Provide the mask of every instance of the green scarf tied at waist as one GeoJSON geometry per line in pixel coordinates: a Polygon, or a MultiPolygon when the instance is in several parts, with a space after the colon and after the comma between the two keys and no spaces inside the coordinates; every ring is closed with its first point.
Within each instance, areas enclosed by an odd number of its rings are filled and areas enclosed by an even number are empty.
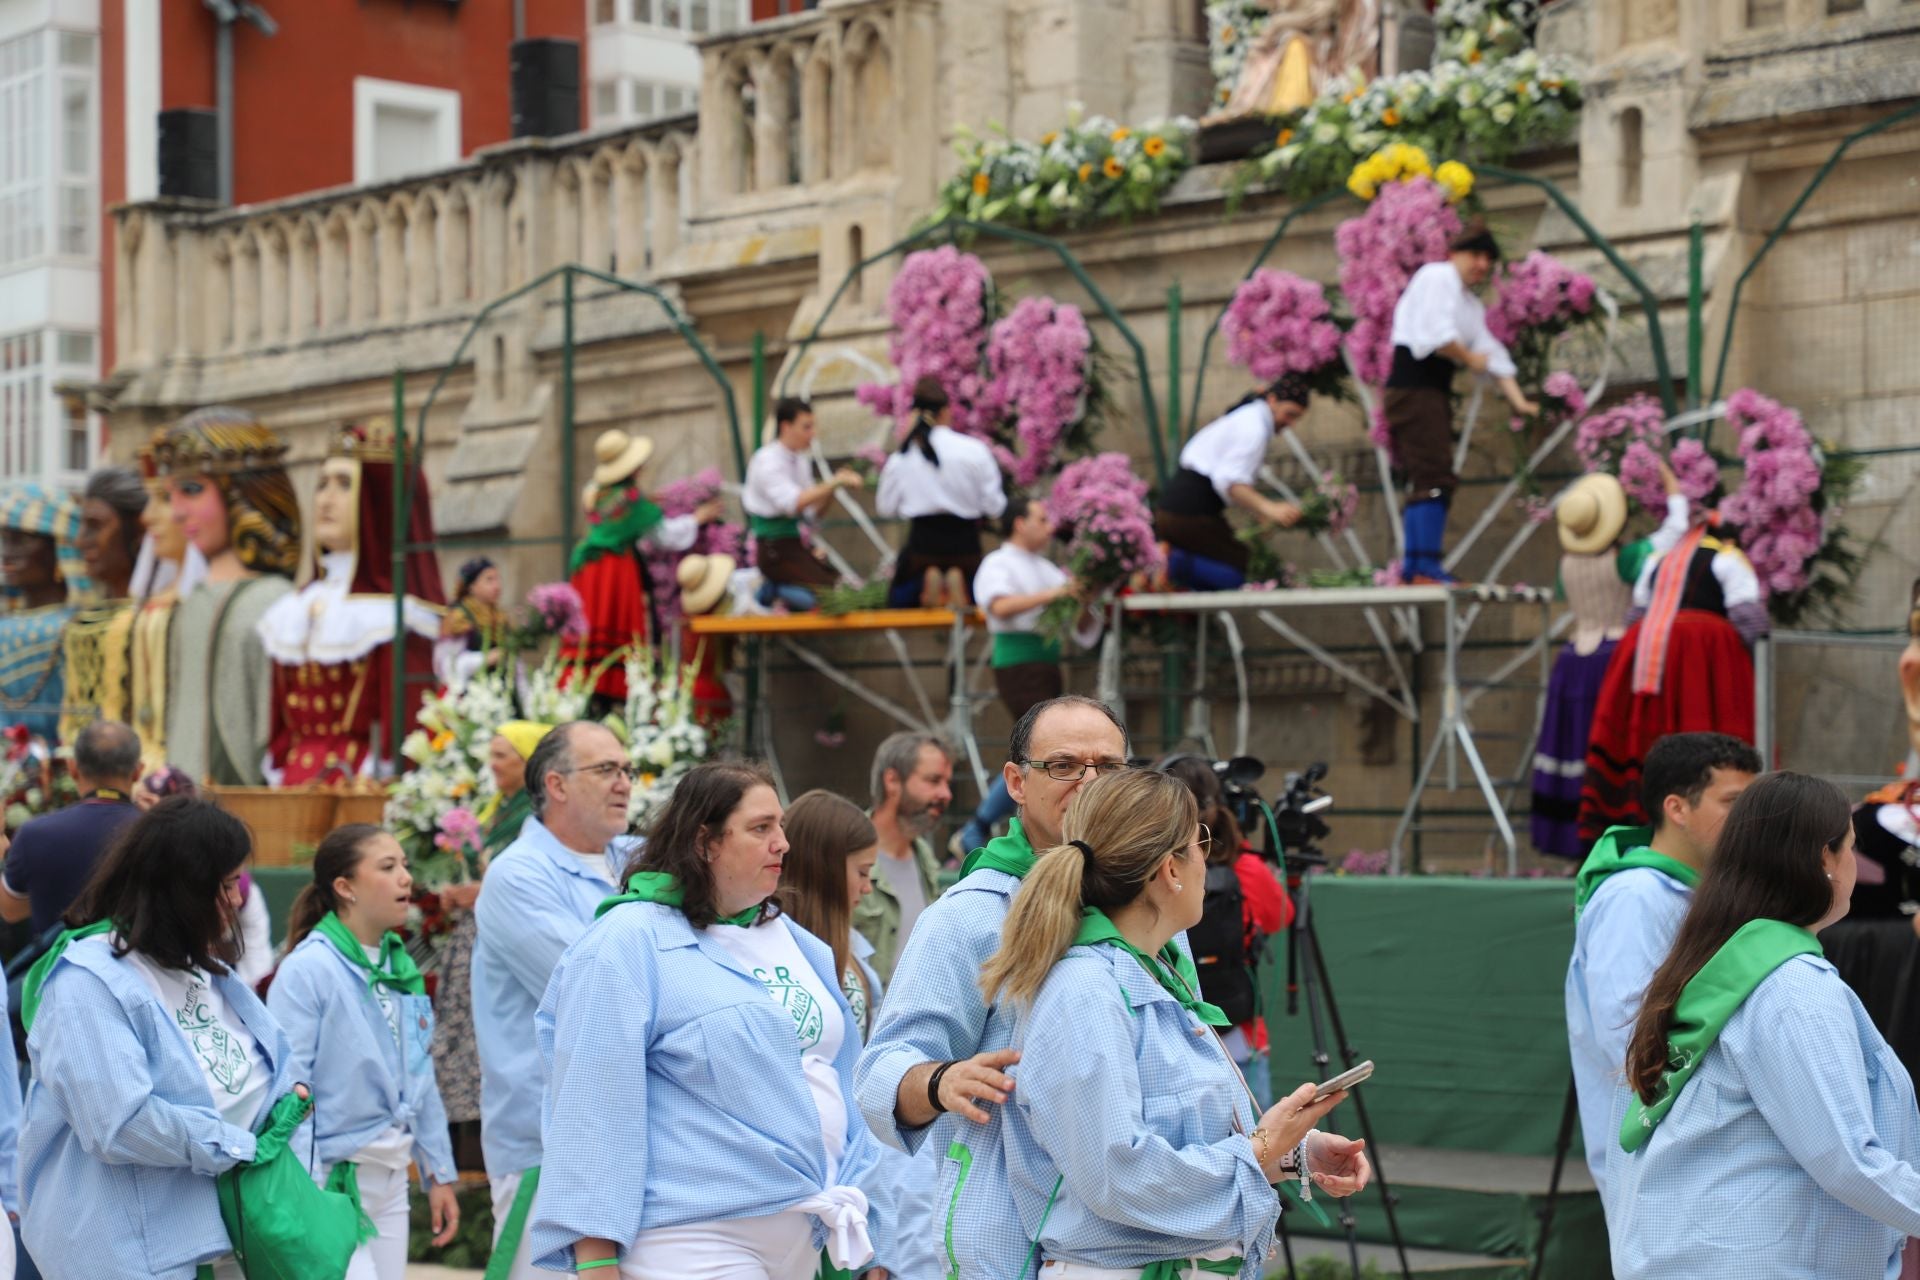
{"type": "Polygon", "coordinates": [[[424,977],[399,936],[391,931],[384,933],[380,943],[377,963],[368,959],[362,943],[331,911],[314,926],[314,932],[327,939],[341,955],[365,972],[367,985],[370,991],[380,986],[387,986],[408,995],[425,996],[424,977]]]}
{"type": "Polygon", "coordinates": [[[797,538],[801,537],[801,526],[798,517],[765,517],[748,514],[748,530],[756,540],[765,541],[797,538]]]}
{"type": "Polygon", "coordinates": [[[1155,1262],[1143,1268],[1140,1273],[1140,1280],[1182,1280],[1195,1271],[1209,1275],[1238,1276],[1244,1264],[1242,1258],[1236,1257],[1225,1259],[1177,1259],[1155,1262]]]}
{"type": "Polygon", "coordinates": [[[590,525],[585,535],[571,552],[568,570],[570,576],[588,564],[604,555],[632,551],[636,543],[652,531],[663,520],[663,511],[646,498],[636,498],[618,515],[590,525]]]}
{"type": "Polygon", "coordinates": [[[1011,820],[1008,833],[992,840],[982,848],[971,851],[963,861],[961,874],[963,878],[977,869],[985,868],[999,871],[1018,879],[1023,879],[1038,859],[1023,829],[1020,819],[1016,817],[1011,820]]]}
{"type": "Polygon", "coordinates": [[[1647,1104],[1635,1093],[1623,1121],[1620,1138],[1623,1150],[1632,1152],[1646,1144],[1732,1016],[1765,978],[1796,955],[1823,954],[1819,941],[1806,928],[1763,917],[1745,923],[1685,985],[1676,1003],[1668,1036],[1668,1067],[1661,1077],[1655,1102],[1647,1104]]]}
{"type": "Polygon", "coordinates": [[[1156,957],[1147,955],[1122,936],[1107,915],[1097,907],[1082,907],[1082,922],[1073,940],[1074,945],[1112,944],[1129,953],[1177,1001],[1202,1022],[1215,1027],[1230,1026],[1231,1022],[1221,1009],[1201,999],[1197,973],[1192,962],[1170,941],[1156,957]]]}
{"type": "Polygon", "coordinates": [[[1576,917],[1583,910],[1604,881],[1613,874],[1633,868],[1650,868],[1668,875],[1691,889],[1697,886],[1699,872],[1687,864],[1653,850],[1649,845],[1652,828],[1617,826],[1608,829],[1596,843],[1575,877],[1576,896],[1575,901],[1576,917]]]}
{"type": "MultiPolygon", "coordinates": [[[[629,878],[626,892],[606,898],[595,911],[596,919],[618,906],[643,901],[678,908],[684,908],[685,891],[671,874],[654,871],[639,871],[629,878]]],[[[716,922],[741,927],[751,927],[757,922],[762,904],[756,904],[732,916],[720,916],[716,922]]]]}

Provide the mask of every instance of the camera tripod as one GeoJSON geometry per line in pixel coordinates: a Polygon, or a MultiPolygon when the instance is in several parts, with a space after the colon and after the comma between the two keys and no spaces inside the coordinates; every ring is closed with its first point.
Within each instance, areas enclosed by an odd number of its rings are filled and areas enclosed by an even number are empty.
{"type": "MultiPolygon", "coordinates": [[[[1310,908],[1310,869],[1328,865],[1325,856],[1309,844],[1298,853],[1283,853],[1285,880],[1296,911],[1287,931],[1286,1017],[1299,1017],[1303,996],[1313,1049],[1312,1059],[1322,1080],[1331,1076],[1327,1030],[1338,1047],[1344,1069],[1354,1066],[1361,1058],[1349,1039],[1337,1005],[1310,908]]],[[[1362,1091],[1356,1090],[1350,1096],[1366,1147],[1403,1280],[1412,1278],[1395,1211],[1396,1198],[1389,1187],[1362,1091]]],[[[1356,1223],[1347,1199],[1337,1200],[1339,1221],[1344,1232],[1354,1280],[1361,1274],[1356,1223]]],[[[1297,1273],[1285,1214],[1279,1221],[1279,1237],[1289,1280],[1296,1280],[1297,1273]]]]}

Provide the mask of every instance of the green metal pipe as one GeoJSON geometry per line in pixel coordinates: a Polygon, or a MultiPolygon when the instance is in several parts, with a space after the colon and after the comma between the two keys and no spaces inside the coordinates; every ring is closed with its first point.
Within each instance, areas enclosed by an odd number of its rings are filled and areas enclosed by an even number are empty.
{"type": "Polygon", "coordinates": [[[763,331],[757,330],[753,334],[751,352],[752,390],[752,428],[754,446],[756,453],[762,444],[767,411],[767,394],[765,336],[763,331]]]}
{"type": "Polygon", "coordinates": [[[1689,232],[1688,319],[1687,344],[1687,381],[1689,409],[1698,409],[1701,403],[1700,388],[1703,371],[1703,278],[1704,226],[1697,216],[1691,223],[1689,232]]]}
{"type": "Polygon", "coordinates": [[[1167,425],[1168,448],[1176,457],[1180,439],[1181,318],[1182,306],[1182,289],[1177,279],[1168,287],[1168,392],[1167,425]]]}
{"type": "Polygon", "coordinates": [[[391,645],[391,693],[389,703],[383,710],[388,722],[389,759],[397,768],[406,727],[402,722],[407,680],[405,608],[407,537],[410,521],[411,486],[407,463],[405,420],[405,374],[397,366],[393,375],[393,471],[391,572],[394,597],[394,639],[391,645]]]}
{"type": "Polygon", "coordinates": [[[576,486],[575,463],[575,407],[574,326],[575,280],[574,269],[568,268],[563,273],[562,359],[561,376],[562,474],[561,497],[563,557],[570,557],[574,543],[577,503],[574,497],[576,486]]]}

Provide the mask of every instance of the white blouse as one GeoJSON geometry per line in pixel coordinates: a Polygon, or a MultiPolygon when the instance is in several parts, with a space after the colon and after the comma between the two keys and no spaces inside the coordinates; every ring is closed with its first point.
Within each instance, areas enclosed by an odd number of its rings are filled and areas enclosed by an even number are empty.
{"type": "Polygon", "coordinates": [[[1179,466],[1207,477],[1224,503],[1230,501],[1229,492],[1235,484],[1253,485],[1275,435],[1273,412],[1263,397],[1239,407],[1205,426],[1186,443],[1179,456],[1179,466]]]}
{"type": "Polygon", "coordinates": [[[1469,290],[1450,260],[1423,265],[1414,275],[1396,304],[1391,331],[1392,344],[1406,347],[1416,359],[1425,359],[1448,343],[1457,343],[1471,352],[1488,356],[1487,376],[1512,377],[1518,372],[1506,347],[1487,331],[1484,304],[1469,290]]]}
{"type": "MultiPolygon", "coordinates": [[[[1032,594],[1057,588],[1071,580],[1066,571],[1045,557],[1008,542],[986,556],[975,574],[972,597],[985,613],[987,630],[992,634],[1033,632],[1046,606],[1038,606],[1009,617],[998,617],[988,608],[995,600],[1007,596],[1032,594]]],[[[1090,648],[1098,639],[1102,629],[1100,611],[1095,610],[1091,619],[1074,631],[1073,639],[1083,648],[1090,648]]]]}
{"type": "Polygon", "coordinates": [[[938,466],[927,460],[916,446],[890,454],[882,469],[875,506],[882,517],[909,519],[934,515],[951,515],[966,519],[996,518],[1004,512],[1007,501],[1000,468],[987,445],[945,426],[935,426],[928,438],[940,461],[938,466]]]}
{"type": "Polygon", "coordinates": [[[798,508],[800,495],[814,483],[810,460],[806,454],[795,452],[776,440],[761,447],[753,456],[748,465],[742,495],[742,505],[749,515],[765,519],[804,517],[798,508]]]}

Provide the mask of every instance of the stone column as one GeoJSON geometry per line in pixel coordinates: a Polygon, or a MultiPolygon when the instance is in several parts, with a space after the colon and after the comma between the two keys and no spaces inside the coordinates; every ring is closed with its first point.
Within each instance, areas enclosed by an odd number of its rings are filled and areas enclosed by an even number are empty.
{"type": "Polygon", "coordinates": [[[650,216],[648,186],[656,163],[649,147],[636,141],[629,145],[614,163],[612,187],[614,256],[616,273],[628,278],[646,278],[652,267],[648,257],[647,223],[650,216]]]}
{"type": "MultiPolygon", "coordinates": [[[[790,134],[789,101],[790,83],[794,70],[789,48],[783,45],[764,53],[755,67],[756,103],[754,126],[755,154],[754,190],[766,192],[790,185],[790,134]]],[[[874,127],[885,128],[885,122],[873,122],[874,127]]]]}

